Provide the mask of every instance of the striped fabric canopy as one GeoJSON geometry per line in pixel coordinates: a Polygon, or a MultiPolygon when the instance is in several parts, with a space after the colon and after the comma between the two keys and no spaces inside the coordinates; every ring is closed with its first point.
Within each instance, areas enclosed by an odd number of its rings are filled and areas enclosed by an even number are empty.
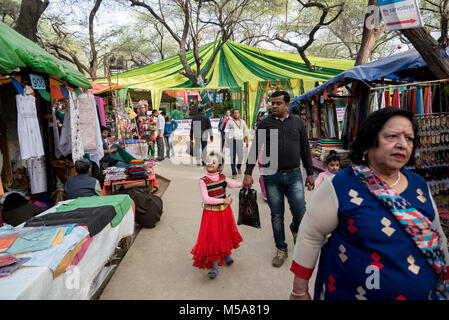
{"type": "MultiPolygon", "coordinates": [[[[309,57],[316,70],[309,70],[304,63],[299,54],[284,53],[270,50],[256,48],[236,43],[228,40],[218,53],[213,65],[206,76],[207,82],[207,89],[230,89],[243,91],[246,84],[256,88],[262,82],[271,81],[275,83],[277,80],[294,79],[295,84],[300,78],[304,85],[303,91],[313,88],[316,82],[324,82],[354,65],[354,61],[313,57],[309,57]]],[[[113,76],[112,82],[133,89],[151,89],[153,108],[158,108],[163,91],[168,90],[184,89],[195,90],[191,81],[179,73],[184,69],[177,54],[170,58],[113,76]]],[[[211,43],[202,47],[199,53],[202,60],[201,68],[204,69],[218,47],[218,43],[211,43]]],[[[187,61],[193,69],[196,65],[192,51],[187,51],[187,61]]],[[[97,79],[97,83],[107,83],[107,79],[97,79]]],[[[301,94],[298,90],[295,94],[301,94]]]]}

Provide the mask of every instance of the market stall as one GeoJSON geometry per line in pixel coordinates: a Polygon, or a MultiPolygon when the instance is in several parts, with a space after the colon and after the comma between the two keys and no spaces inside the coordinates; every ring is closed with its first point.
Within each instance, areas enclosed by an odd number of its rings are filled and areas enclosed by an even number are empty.
{"type": "MultiPolygon", "coordinates": [[[[66,166],[67,162],[57,163],[59,143],[54,134],[57,129],[53,114],[55,101],[65,99],[65,105],[77,109],[79,100],[88,96],[88,92],[82,92],[91,87],[90,82],[74,68],[56,58],[28,39],[19,34],[5,24],[0,23],[0,149],[2,157],[2,184],[7,190],[20,192],[33,200],[38,200],[48,206],[52,204],[50,197],[57,187],[56,169],[66,173],[70,172],[70,168],[66,166]]],[[[75,147],[76,138],[70,140],[65,146],[64,151],[79,150],[70,161],[71,163],[82,150],[75,147]]],[[[77,118],[72,117],[71,121],[67,121],[66,132],[68,134],[77,118]]],[[[89,146],[85,150],[95,152],[95,146],[89,146]]],[[[95,144],[95,133],[92,140],[95,144]]],[[[95,125],[91,128],[95,131],[95,125]]]]}
{"type": "Polygon", "coordinates": [[[41,215],[31,216],[14,225],[4,224],[0,218],[0,299],[88,299],[99,283],[107,261],[115,251],[120,241],[134,233],[134,210],[132,202],[128,195],[120,195],[96,197],[86,203],[84,198],[59,202],[53,206],[57,199],[51,199],[69,176],[74,175],[74,161],[84,158],[89,159],[94,173],[100,174],[99,163],[103,156],[103,146],[100,127],[107,119],[101,107],[101,101],[88,89],[92,88],[90,82],[74,68],[57,59],[34,43],[0,22],[0,150],[1,184],[5,193],[0,200],[1,208],[10,195],[22,194],[27,206],[33,203],[34,207],[41,207],[41,215]],[[86,215],[95,220],[85,219],[86,215]],[[61,217],[69,218],[60,222],[61,217]]]}
{"type": "Polygon", "coordinates": [[[61,202],[56,206],[49,209],[28,222],[14,228],[0,227],[1,251],[22,261],[21,268],[14,270],[14,263],[0,268],[0,300],[45,299],[72,300],[89,299],[95,294],[97,278],[114,252],[121,239],[131,236],[134,232],[134,213],[132,201],[127,195],[119,195],[103,197],[83,198],[61,202]],[[36,236],[37,231],[51,233],[47,238],[47,247],[37,240],[45,238],[42,236],[36,236]],[[6,244],[5,240],[9,235],[19,234],[12,243],[6,244]],[[90,213],[95,210],[97,217],[91,214],[82,216],[82,208],[88,208],[90,213]],[[28,238],[36,239],[32,242],[19,241],[28,238]],[[11,274],[5,273],[8,266],[11,274]],[[35,247],[38,241],[42,247],[35,247]],[[60,236],[61,228],[65,233],[60,236]],[[28,253],[20,255],[23,251],[28,253]],[[100,210],[104,208],[106,212],[100,210]]]}
{"type": "MultiPolygon", "coordinates": [[[[449,142],[449,79],[437,79],[430,73],[426,63],[415,49],[369,63],[351,68],[319,86],[301,95],[294,98],[292,106],[299,106],[302,110],[303,116],[308,126],[315,166],[318,170],[324,166],[320,162],[326,157],[326,150],[334,149],[346,156],[349,148],[354,139],[359,124],[373,111],[389,106],[407,110],[415,114],[419,127],[418,138],[419,143],[415,156],[415,165],[409,168],[423,176],[428,182],[440,212],[446,214],[448,211],[449,167],[447,146],[449,142]],[[340,122],[342,112],[344,112],[343,122],[340,122]],[[336,115],[338,119],[336,126],[335,119],[336,115]]],[[[346,164],[350,164],[350,160],[344,157],[346,164]]]]}

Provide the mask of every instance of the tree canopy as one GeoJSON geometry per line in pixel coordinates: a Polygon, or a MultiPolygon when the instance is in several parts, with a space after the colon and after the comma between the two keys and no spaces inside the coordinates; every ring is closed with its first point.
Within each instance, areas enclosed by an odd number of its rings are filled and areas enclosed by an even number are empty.
{"type": "MultiPolygon", "coordinates": [[[[182,61],[186,51],[194,50],[196,64],[191,67],[185,63],[182,74],[195,83],[198,76],[207,74],[207,69],[200,70],[201,61],[197,52],[206,44],[221,39],[223,43],[228,40],[256,47],[300,54],[310,69],[315,67],[308,62],[308,56],[345,59],[361,59],[362,63],[390,55],[413,46],[405,33],[397,32],[387,32],[381,28],[370,34],[366,27],[367,7],[378,1],[372,0],[318,0],[312,1],[288,0],[95,0],[0,0],[0,16],[3,21],[59,58],[66,60],[87,76],[94,78],[105,76],[108,64],[116,58],[123,60],[123,71],[159,61],[178,54],[182,61]]],[[[426,29],[435,42],[445,47],[448,43],[448,1],[425,0],[420,2],[426,29]]]]}

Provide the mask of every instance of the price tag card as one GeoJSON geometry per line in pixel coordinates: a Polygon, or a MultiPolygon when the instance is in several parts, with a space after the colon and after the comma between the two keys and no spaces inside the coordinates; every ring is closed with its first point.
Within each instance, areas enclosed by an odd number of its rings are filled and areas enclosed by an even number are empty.
{"type": "Polygon", "coordinates": [[[33,89],[39,90],[43,89],[44,91],[46,88],[44,77],[40,75],[30,74],[30,79],[32,86],[33,89]]]}

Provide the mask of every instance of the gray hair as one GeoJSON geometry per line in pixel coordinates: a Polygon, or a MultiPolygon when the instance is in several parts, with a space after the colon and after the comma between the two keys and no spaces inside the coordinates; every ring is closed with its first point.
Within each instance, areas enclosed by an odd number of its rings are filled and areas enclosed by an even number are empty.
{"type": "Polygon", "coordinates": [[[75,168],[77,173],[80,174],[86,174],[90,168],[90,164],[89,160],[85,159],[80,159],[75,162],[75,168]]]}

